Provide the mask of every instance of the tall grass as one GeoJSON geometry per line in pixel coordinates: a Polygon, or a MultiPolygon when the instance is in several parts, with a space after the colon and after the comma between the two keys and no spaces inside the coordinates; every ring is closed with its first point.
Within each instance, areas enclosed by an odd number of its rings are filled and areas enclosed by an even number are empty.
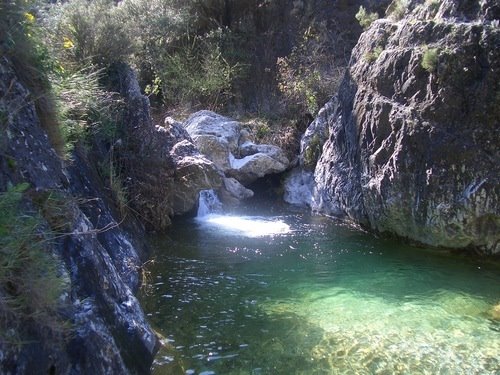
{"type": "Polygon", "coordinates": [[[100,81],[103,71],[88,67],[73,72],[69,71],[52,75],[52,80],[55,94],[58,99],[58,114],[62,132],[65,142],[65,153],[68,158],[76,143],[88,140],[90,136],[97,135],[111,143],[115,138],[117,131],[117,125],[121,116],[121,112],[123,101],[118,94],[104,90],[101,86],[100,81]]]}
{"type": "Polygon", "coordinates": [[[0,255],[0,340],[11,344],[20,345],[26,340],[30,340],[26,327],[35,327],[39,334],[63,334],[67,329],[57,313],[59,304],[58,300],[64,289],[64,283],[58,275],[57,262],[46,249],[47,231],[42,228],[42,220],[38,213],[23,208],[22,201],[23,193],[28,188],[28,184],[20,184],[0,194],[0,255]]]}
{"type": "Polygon", "coordinates": [[[25,87],[29,89],[41,124],[47,133],[52,145],[58,153],[62,153],[64,146],[64,141],[61,134],[58,122],[56,101],[51,90],[51,85],[46,72],[51,69],[52,64],[49,52],[40,38],[40,31],[38,26],[34,2],[26,0],[16,0],[12,1],[3,1],[0,5],[0,55],[4,55],[11,60],[17,75],[25,87]]]}

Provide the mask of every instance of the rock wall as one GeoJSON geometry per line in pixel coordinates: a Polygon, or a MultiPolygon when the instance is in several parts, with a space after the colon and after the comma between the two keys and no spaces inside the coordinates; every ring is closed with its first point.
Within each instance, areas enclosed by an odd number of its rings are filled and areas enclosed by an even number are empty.
{"type": "MultiPolygon", "coordinates": [[[[30,93],[18,79],[10,62],[2,56],[0,65],[0,191],[5,191],[8,186],[28,182],[31,186],[24,199],[24,206],[33,211],[41,210],[52,235],[46,250],[52,253],[61,270],[61,277],[66,279],[66,289],[60,300],[59,315],[67,324],[68,335],[54,336],[36,326],[36,320],[24,322],[31,336],[28,342],[20,346],[0,340],[0,373],[21,374],[47,373],[54,374],[143,374],[148,372],[158,347],[157,337],[149,326],[134,293],[138,288],[144,246],[138,239],[144,231],[142,225],[130,218],[120,222],[106,199],[106,193],[91,163],[78,151],[72,164],[65,166],[52,148],[45,131],[41,127],[30,93]],[[52,206],[52,215],[45,203],[49,197],[57,197],[57,206],[52,206]],[[136,237],[131,236],[126,229],[132,229],[136,237]]],[[[1,327],[7,330],[16,327],[1,327]]],[[[5,291],[3,284],[0,295],[5,291]]]]}
{"type": "Polygon", "coordinates": [[[162,124],[153,124],[148,98],[141,94],[134,71],[126,65],[120,65],[116,69],[118,88],[125,100],[127,111],[121,131],[124,137],[117,148],[130,198],[130,204],[151,230],[164,230],[170,225],[172,216],[184,214],[196,208],[200,190],[219,188],[223,182],[222,175],[214,164],[200,153],[187,133],[179,123],[169,118],[162,124]]]}
{"type": "Polygon", "coordinates": [[[387,18],[375,21],[362,35],[352,54],[349,70],[337,94],[328,105],[330,114],[326,120],[330,133],[316,167],[312,208],[317,211],[350,219],[380,232],[389,233],[428,245],[455,248],[468,248],[489,254],[500,254],[500,7],[496,1],[457,1],[446,0],[434,2],[411,1],[404,14],[388,14],[387,18]]]}

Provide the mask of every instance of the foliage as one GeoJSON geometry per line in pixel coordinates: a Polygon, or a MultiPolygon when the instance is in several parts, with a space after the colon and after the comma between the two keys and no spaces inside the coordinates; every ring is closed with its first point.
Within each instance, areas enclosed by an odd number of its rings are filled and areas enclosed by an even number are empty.
{"type": "Polygon", "coordinates": [[[378,59],[378,58],[383,51],[384,50],[382,46],[376,46],[372,51],[368,52],[364,55],[364,59],[368,62],[373,62],[378,59]]]}
{"type": "Polygon", "coordinates": [[[0,55],[5,55],[11,60],[18,76],[22,83],[29,89],[41,124],[57,152],[62,153],[64,145],[56,118],[56,103],[51,90],[51,86],[47,72],[54,68],[54,63],[49,51],[41,38],[41,32],[36,13],[35,1],[14,0],[16,1],[5,1],[0,4],[0,55]]]}
{"type": "Polygon", "coordinates": [[[309,113],[314,116],[319,109],[319,106],[326,102],[329,96],[334,90],[339,83],[343,73],[343,69],[335,68],[325,52],[329,47],[332,37],[328,32],[324,24],[319,24],[314,27],[310,27],[304,32],[301,43],[295,47],[288,56],[277,59],[278,75],[278,86],[288,107],[298,114],[309,113]]]}
{"type": "Polygon", "coordinates": [[[117,125],[122,109],[122,101],[117,94],[103,90],[99,82],[102,71],[89,68],[85,68],[74,72],[68,71],[52,75],[54,91],[58,99],[60,124],[65,141],[66,154],[70,153],[76,143],[85,140],[89,134],[99,134],[101,138],[111,142],[116,138],[117,125]]]}
{"type": "Polygon", "coordinates": [[[165,101],[170,104],[191,103],[195,104],[199,102],[213,109],[217,109],[220,104],[225,102],[231,95],[231,89],[232,83],[239,70],[238,64],[231,65],[222,54],[221,43],[227,31],[217,30],[204,36],[195,36],[185,41],[181,45],[162,57],[162,61],[155,73],[162,83],[162,91],[165,101]]]}
{"type": "Polygon", "coordinates": [[[387,9],[386,14],[396,21],[402,19],[408,8],[409,2],[409,0],[393,0],[393,1],[389,6],[387,9]]]}
{"type": "Polygon", "coordinates": [[[359,10],[358,11],[355,16],[356,20],[358,20],[360,26],[364,28],[362,29],[367,29],[373,22],[379,18],[378,14],[375,12],[370,12],[372,13],[367,12],[367,11],[364,6],[360,6],[359,10]]]}
{"type": "Polygon", "coordinates": [[[126,61],[135,49],[130,33],[123,26],[121,18],[121,8],[115,5],[113,0],[98,0],[94,1],[80,0],[74,0],[51,7],[45,19],[47,29],[52,30],[47,35],[58,60],[65,66],[75,65],[77,69],[91,65],[106,68],[117,62],[126,61]]]}
{"type": "Polygon", "coordinates": [[[424,69],[431,73],[435,72],[437,69],[440,50],[437,48],[430,48],[426,46],[425,45],[422,58],[421,65],[424,69]]]}
{"type": "Polygon", "coordinates": [[[47,232],[43,230],[41,217],[36,213],[23,209],[21,201],[28,184],[20,184],[0,194],[0,253],[0,339],[13,344],[20,344],[26,339],[24,330],[26,323],[31,322],[40,331],[63,334],[66,328],[57,315],[58,299],[64,289],[64,284],[58,275],[57,262],[45,249],[46,237],[47,232]]]}

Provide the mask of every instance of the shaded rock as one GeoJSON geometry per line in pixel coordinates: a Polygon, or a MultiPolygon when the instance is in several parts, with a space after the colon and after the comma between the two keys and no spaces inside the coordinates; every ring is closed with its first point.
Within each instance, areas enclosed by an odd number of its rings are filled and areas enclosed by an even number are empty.
{"type": "Polygon", "coordinates": [[[429,245],[472,249],[491,254],[500,252],[500,143],[500,90],[500,32],[497,19],[492,19],[498,5],[490,0],[473,6],[467,1],[445,1],[431,11],[419,1],[412,1],[405,18],[399,21],[378,20],[363,34],[353,52],[349,71],[336,96],[328,119],[329,135],[315,171],[315,188],[312,206],[315,210],[352,219],[380,232],[387,232],[429,245]],[[371,54],[377,47],[381,52],[377,55],[371,54]]]}
{"type": "Polygon", "coordinates": [[[0,191],[5,191],[7,186],[27,182],[31,185],[30,193],[24,196],[24,203],[33,210],[38,207],[43,215],[46,231],[54,235],[46,243],[61,271],[61,277],[67,278],[66,289],[60,299],[61,304],[58,319],[68,322],[68,337],[51,333],[54,327],[31,326],[37,323],[35,315],[21,328],[30,333],[29,341],[19,347],[0,340],[0,372],[20,374],[45,373],[77,374],[98,373],[115,374],[148,373],[158,346],[158,340],[146,321],[143,311],[133,293],[139,286],[139,276],[144,246],[123,229],[133,227],[137,234],[142,235],[142,226],[131,218],[119,222],[112,208],[107,202],[105,190],[96,174],[79,153],[75,154],[73,164],[66,168],[52,148],[45,133],[42,129],[28,91],[19,82],[9,61],[2,57],[0,61],[0,111],[7,114],[0,127],[0,191]],[[56,213],[50,213],[44,203],[48,198],[56,196],[61,205],[55,206],[56,213]]]}
{"type": "Polygon", "coordinates": [[[318,159],[321,154],[323,146],[329,135],[328,120],[334,107],[334,100],[331,100],[321,108],[313,122],[309,125],[301,139],[300,146],[300,156],[299,160],[300,166],[310,170],[314,170],[318,159]]]}
{"type": "Polygon", "coordinates": [[[127,106],[127,113],[124,123],[124,132],[127,136],[124,147],[120,149],[121,161],[125,170],[128,191],[133,198],[130,204],[140,215],[151,229],[162,230],[170,225],[172,216],[183,214],[192,210],[196,207],[199,191],[206,189],[218,188],[222,183],[222,177],[216,165],[199,153],[197,148],[189,135],[180,123],[170,118],[165,119],[165,126],[153,126],[148,98],[142,95],[138,86],[135,74],[128,66],[122,65],[117,70],[122,94],[125,98],[127,106]]]}
{"type": "Polygon", "coordinates": [[[234,197],[239,200],[242,200],[253,197],[254,194],[252,190],[246,188],[235,179],[233,178],[224,178],[224,186],[227,191],[234,197]]]}

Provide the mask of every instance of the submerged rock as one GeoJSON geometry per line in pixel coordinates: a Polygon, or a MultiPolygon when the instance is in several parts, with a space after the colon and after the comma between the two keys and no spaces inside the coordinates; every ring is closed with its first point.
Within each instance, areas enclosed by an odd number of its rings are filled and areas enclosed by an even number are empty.
{"type": "Polygon", "coordinates": [[[492,308],[490,312],[491,317],[493,320],[500,321],[500,303],[499,303],[492,308]]]}
{"type": "Polygon", "coordinates": [[[500,78],[500,35],[498,6],[493,0],[471,5],[465,1],[447,1],[430,8],[421,1],[412,1],[405,17],[378,20],[363,34],[353,52],[349,70],[337,94],[327,106],[329,135],[315,169],[315,184],[312,208],[317,211],[349,218],[380,232],[387,232],[429,245],[456,248],[473,248],[484,253],[500,253],[500,98],[498,94],[500,78]]]}

